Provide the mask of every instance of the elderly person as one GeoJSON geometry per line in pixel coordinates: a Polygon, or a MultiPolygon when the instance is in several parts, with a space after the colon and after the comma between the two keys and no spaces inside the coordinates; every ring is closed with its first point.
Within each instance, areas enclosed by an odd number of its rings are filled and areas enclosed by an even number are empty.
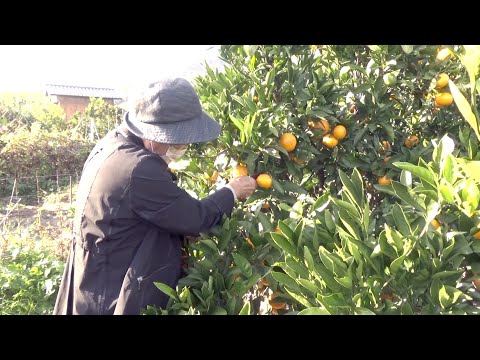
{"type": "Polygon", "coordinates": [[[182,156],[189,144],[209,141],[219,137],[221,125],[202,111],[200,100],[192,85],[183,78],[163,80],[152,84],[130,102],[130,106],[121,125],[101,139],[90,154],[84,166],[78,190],[74,223],[74,236],[53,314],[139,314],[148,305],[165,307],[169,298],[154,286],[154,282],[163,282],[174,289],[181,275],[181,247],[184,236],[206,232],[221,221],[224,214],[230,216],[236,199],[244,199],[252,194],[256,187],[255,179],[248,176],[237,177],[224,187],[201,200],[197,200],[176,185],[168,168],[168,163],[182,156]]]}

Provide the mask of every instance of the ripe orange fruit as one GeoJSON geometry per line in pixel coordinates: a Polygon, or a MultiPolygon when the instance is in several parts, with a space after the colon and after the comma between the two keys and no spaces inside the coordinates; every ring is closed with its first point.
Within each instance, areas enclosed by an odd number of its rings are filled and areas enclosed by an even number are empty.
{"type": "Polygon", "coordinates": [[[273,182],[271,177],[267,174],[261,174],[257,177],[256,181],[258,186],[263,188],[265,189],[269,189],[272,185],[273,182]]]}
{"type": "Polygon", "coordinates": [[[315,129],[319,129],[323,131],[323,134],[325,134],[329,132],[331,128],[331,127],[327,119],[323,118],[321,118],[320,121],[318,121],[316,122],[314,127],[315,129]]]}
{"type": "Polygon", "coordinates": [[[480,231],[479,231],[472,236],[476,239],[480,239],[480,231]]]}
{"type": "Polygon", "coordinates": [[[287,152],[290,152],[294,150],[297,144],[297,140],[295,136],[291,133],[283,133],[279,139],[279,145],[284,148],[287,152]]]}
{"type": "Polygon", "coordinates": [[[435,105],[438,107],[443,107],[451,105],[453,102],[453,96],[448,92],[441,92],[443,93],[438,93],[435,97],[435,105]]]}
{"type": "Polygon", "coordinates": [[[232,173],[233,177],[244,176],[248,176],[248,171],[247,167],[246,167],[242,165],[237,165],[233,171],[232,173]]]}
{"type": "Polygon", "coordinates": [[[404,143],[405,146],[410,149],[415,146],[419,143],[419,139],[418,137],[414,135],[411,135],[407,137],[404,143]]]}
{"type": "Polygon", "coordinates": [[[448,75],[444,73],[440,73],[437,77],[436,84],[436,88],[439,89],[443,88],[444,87],[448,84],[449,78],[449,76],[448,75]]]}
{"type": "Polygon", "coordinates": [[[441,226],[440,222],[436,219],[433,219],[430,224],[431,224],[434,229],[435,230],[436,230],[441,226]]]}
{"type": "Polygon", "coordinates": [[[389,179],[386,175],[382,177],[379,177],[378,179],[378,183],[381,185],[390,185],[392,183],[391,179],[389,179]]]}
{"type": "Polygon", "coordinates": [[[337,125],[333,130],[333,134],[336,139],[340,140],[344,138],[346,138],[345,137],[347,133],[347,129],[342,125],[337,125]]]}
{"type": "Polygon", "coordinates": [[[322,130],[323,134],[325,134],[329,132],[331,127],[330,126],[329,122],[325,118],[321,118],[319,121],[315,121],[311,120],[308,121],[308,125],[312,128],[320,130],[322,130]]]}
{"type": "Polygon", "coordinates": [[[446,58],[450,58],[450,59],[454,57],[454,53],[448,48],[437,49],[438,52],[436,58],[437,60],[442,61],[448,59],[446,58]]]}
{"type": "Polygon", "coordinates": [[[322,144],[325,146],[329,148],[332,148],[338,145],[338,139],[332,135],[330,134],[328,134],[324,136],[323,135],[322,144]]]}

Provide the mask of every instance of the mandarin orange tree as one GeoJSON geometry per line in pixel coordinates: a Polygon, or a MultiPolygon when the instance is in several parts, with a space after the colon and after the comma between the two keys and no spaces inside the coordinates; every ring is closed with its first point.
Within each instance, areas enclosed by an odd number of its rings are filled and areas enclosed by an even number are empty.
{"type": "Polygon", "coordinates": [[[480,199],[478,153],[479,134],[477,109],[479,50],[476,46],[385,46],[284,46],[221,46],[221,56],[227,65],[223,71],[214,71],[207,66],[207,74],[195,80],[205,110],[223,125],[222,134],[216,142],[192,146],[186,159],[173,165],[182,185],[194,196],[202,197],[224,184],[233,176],[245,173],[256,178],[259,187],[247,201],[238,203],[231,216],[214,229],[188,245],[189,267],[176,290],[157,284],[172,299],[166,309],[147,308],[147,313],[168,314],[416,314],[477,313],[480,297],[474,285],[480,274],[480,242],[476,238],[480,221],[478,206],[480,199]]]}

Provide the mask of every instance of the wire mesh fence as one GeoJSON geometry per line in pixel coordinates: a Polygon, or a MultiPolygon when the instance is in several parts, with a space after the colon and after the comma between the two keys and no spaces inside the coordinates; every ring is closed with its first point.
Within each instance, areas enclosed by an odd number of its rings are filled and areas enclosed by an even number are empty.
{"type": "Polygon", "coordinates": [[[24,229],[33,225],[43,228],[49,227],[54,228],[58,231],[62,231],[69,228],[71,220],[73,216],[73,208],[75,199],[76,185],[79,180],[79,174],[62,174],[58,173],[50,175],[41,175],[20,177],[6,177],[0,178],[0,235],[4,237],[13,234],[20,234],[24,229]]]}

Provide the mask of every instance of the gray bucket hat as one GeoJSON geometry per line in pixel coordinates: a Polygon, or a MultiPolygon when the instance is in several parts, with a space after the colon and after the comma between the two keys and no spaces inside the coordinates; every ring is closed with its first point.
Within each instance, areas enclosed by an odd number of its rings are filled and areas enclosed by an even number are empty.
{"type": "Polygon", "coordinates": [[[217,138],[221,131],[221,125],[202,110],[199,98],[192,85],[186,80],[181,78],[165,79],[151,84],[128,101],[128,111],[125,115],[124,123],[131,132],[140,138],[166,144],[185,144],[206,142],[217,138]]]}

